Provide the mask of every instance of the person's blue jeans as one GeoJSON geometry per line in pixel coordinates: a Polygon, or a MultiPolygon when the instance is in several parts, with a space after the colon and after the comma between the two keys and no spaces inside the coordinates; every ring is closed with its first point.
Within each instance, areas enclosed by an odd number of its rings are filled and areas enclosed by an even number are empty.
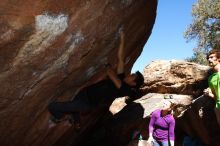
{"type": "Polygon", "coordinates": [[[169,145],[168,141],[161,141],[163,142],[155,140],[153,142],[153,146],[169,146],[169,145]]]}

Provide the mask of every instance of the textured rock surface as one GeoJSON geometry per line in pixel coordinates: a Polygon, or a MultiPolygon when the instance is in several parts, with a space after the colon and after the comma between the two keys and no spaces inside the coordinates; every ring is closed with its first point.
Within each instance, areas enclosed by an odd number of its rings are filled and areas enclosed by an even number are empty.
{"type": "MultiPolygon", "coordinates": [[[[163,104],[162,99],[163,101],[164,94],[150,93],[137,100],[133,103],[129,105],[124,105],[123,99],[116,99],[113,106],[115,109],[114,115],[109,116],[105,116],[105,120],[102,120],[94,131],[93,135],[97,135],[94,137],[90,137],[82,144],[89,145],[101,145],[103,144],[107,146],[117,145],[117,146],[129,144],[129,140],[132,144],[132,136],[135,131],[140,131],[142,136],[145,141],[148,137],[148,131],[149,117],[152,111],[156,109],[161,108],[163,104]]],[[[176,146],[182,146],[183,138],[185,133],[192,137],[199,139],[208,146],[219,146],[220,128],[217,123],[215,116],[214,109],[214,101],[207,97],[200,98],[191,105],[192,97],[193,96],[185,95],[172,94],[174,98],[173,100],[177,103],[177,109],[175,109],[176,121],[175,136],[176,134],[176,146]]],[[[134,140],[134,144],[138,141],[134,140]]]]}
{"type": "Polygon", "coordinates": [[[208,146],[217,146],[219,145],[220,133],[220,128],[217,122],[214,111],[215,103],[213,100],[208,97],[203,96],[203,97],[198,99],[195,103],[192,104],[188,110],[186,110],[186,111],[180,119],[178,119],[178,127],[180,131],[180,132],[184,132],[191,136],[192,137],[199,138],[205,144],[208,146]]]}
{"type": "MultiPolygon", "coordinates": [[[[118,101],[115,101],[111,107],[114,107],[115,109],[113,113],[109,113],[109,114],[105,116],[101,122],[96,125],[96,129],[94,129],[93,133],[87,139],[85,142],[80,144],[87,145],[94,145],[103,146],[101,145],[110,146],[120,146],[127,145],[130,141],[131,143],[132,136],[135,131],[140,131],[144,140],[148,139],[148,129],[149,117],[152,111],[154,111],[154,110],[162,107],[163,103],[164,94],[150,93],[130,104],[129,105],[125,105],[122,98],[116,99],[118,101]],[[118,111],[117,114],[115,111],[118,111]]],[[[186,107],[191,103],[192,97],[188,95],[181,95],[173,94],[174,99],[176,103],[186,107]]]]}
{"type": "MultiPolygon", "coordinates": [[[[137,100],[132,104],[126,105],[123,98],[116,99],[110,108],[111,114],[105,116],[97,126],[92,135],[96,135],[96,137],[91,137],[85,142],[83,144],[97,145],[101,145],[103,144],[108,146],[117,145],[119,146],[128,144],[131,139],[132,136],[135,131],[140,131],[145,141],[148,137],[148,126],[150,113],[156,109],[161,108],[164,95],[168,94],[172,94],[177,105],[175,110],[176,122],[176,129],[175,133],[176,137],[176,146],[182,146],[183,138],[185,133],[194,138],[200,139],[207,146],[219,146],[220,128],[217,123],[214,111],[214,101],[207,97],[203,96],[191,104],[193,99],[198,97],[197,94],[202,92],[206,85],[207,80],[206,76],[209,68],[206,66],[200,66],[200,65],[182,61],[156,61],[148,65],[145,69],[145,81],[146,85],[142,89],[152,91],[162,92],[166,94],[149,93],[137,100]],[[195,91],[194,87],[198,87],[195,91]],[[189,95],[182,95],[185,93],[189,95]]],[[[134,145],[137,144],[137,140],[134,140],[134,145]]]]}
{"type": "Polygon", "coordinates": [[[174,93],[190,95],[194,95],[195,97],[201,95],[203,90],[207,85],[207,81],[206,81],[208,74],[209,67],[208,66],[204,66],[193,63],[183,61],[171,60],[172,61],[164,60],[157,60],[159,61],[154,61],[147,66],[146,66],[144,70],[145,78],[145,85],[144,89],[146,92],[165,93],[174,93]]]}
{"type": "MultiPolygon", "coordinates": [[[[118,36],[119,29],[123,27],[125,33],[126,51],[126,70],[129,71],[134,62],[140,54],[145,43],[150,35],[155,20],[156,14],[157,0],[107,0],[103,1],[97,0],[68,0],[58,1],[50,0],[44,1],[22,0],[10,1],[12,0],[1,0],[0,7],[0,99],[0,116],[1,120],[0,125],[0,141],[1,145],[33,145],[54,145],[58,139],[65,139],[65,135],[70,135],[71,139],[62,145],[72,143],[76,139],[83,139],[83,132],[76,135],[68,124],[62,124],[53,129],[47,129],[48,120],[47,105],[53,100],[69,100],[76,90],[87,83],[92,83],[102,77],[102,66],[106,61],[116,65],[116,54],[119,34],[118,36]],[[93,76],[95,78],[89,79],[93,76]]],[[[102,112],[94,112],[94,114],[87,118],[85,129],[89,128],[102,114],[102,112]]]]}
{"type": "MultiPolygon", "coordinates": [[[[144,90],[153,92],[158,93],[170,93],[190,95],[192,98],[196,98],[202,95],[205,88],[207,88],[207,76],[211,73],[208,66],[203,66],[196,64],[183,61],[175,61],[177,60],[165,61],[159,60],[153,62],[147,66],[146,66],[144,71],[145,77],[145,84],[144,90]]],[[[182,104],[183,109],[179,108],[180,111],[188,107],[186,111],[184,112],[182,116],[177,119],[177,135],[179,138],[177,143],[181,144],[182,139],[181,138],[183,135],[180,134],[186,133],[191,136],[201,139],[206,145],[215,146],[220,145],[218,140],[220,136],[219,129],[220,128],[217,123],[215,116],[214,109],[214,101],[207,97],[202,97],[197,100],[190,106],[184,106],[188,104],[182,104]]]]}

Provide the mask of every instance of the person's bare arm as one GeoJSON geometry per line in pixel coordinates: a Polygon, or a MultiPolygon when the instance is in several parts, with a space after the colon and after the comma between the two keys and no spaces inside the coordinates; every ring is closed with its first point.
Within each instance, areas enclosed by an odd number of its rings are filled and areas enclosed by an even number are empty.
{"type": "Polygon", "coordinates": [[[151,143],[153,140],[153,138],[152,133],[149,133],[149,137],[147,141],[149,142],[147,143],[151,143]]]}
{"type": "Polygon", "coordinates": [[[149,131],[149,137],[147,141],[149,142],[147,143],[151,143],[153,140],[153,133],[154,129],[153,124],[155,121],[155,116],[152,116],[153,114],[152,112],[150,120],[148,129],[149,131]]]}
{"type": "Polygon", "coordinates": [[[215,97],[214,92],[209,88],[207,88],[203,91],[204,95],[205,95],[210,97],[214,99],[215,99],[215,97]]]}
{"type": "Polygon", "coordinates": [[[122,83],[120,79],[119,79],[117,75],[114,71],[110,66],[106,66],[106,72],[108,76],[112,81],[117,88],[119,89],[120,88],[122,83]]]}
{"type": "Polygon", "coordinates": [[[124,73],[125,60],[124,51],[124,33],[122,30],[120,33],[120,42],[118,50],[118,55],[117,53],[118,57],[117,72],[118,74],[123,73],[124,73]]]}
{"type": "Polygon", "coordinates": [[[173,146],[174,146],[174,141],[172,140],[170,140],[170,145],[173,146]]]}

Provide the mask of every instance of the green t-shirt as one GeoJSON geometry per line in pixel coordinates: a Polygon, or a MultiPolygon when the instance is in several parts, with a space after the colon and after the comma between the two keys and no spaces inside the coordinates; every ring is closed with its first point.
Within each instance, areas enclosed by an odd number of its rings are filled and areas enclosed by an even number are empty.
{"type": "Polygon", "coordinates": [[[217,95],[216,100],[216,108],[219,109],[220,109],[220,74],[219,72],[215,72],[217,73],[213,73],[210,77],[209,75],[208,82],[209,86],[212,90],[212,91],[216,92],[214,93],[215,95],[216,97],[217,95]]]}

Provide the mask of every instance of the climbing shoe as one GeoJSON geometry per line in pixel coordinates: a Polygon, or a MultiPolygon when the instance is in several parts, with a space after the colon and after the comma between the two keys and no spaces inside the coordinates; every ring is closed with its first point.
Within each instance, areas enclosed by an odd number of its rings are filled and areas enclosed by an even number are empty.
{"type": "Polygon", "coordinates": [[[61,122],[62,121],[64,121],[62,119],[58,119],[53,116],[51,116],[50,121],[57,124],[61,122]]]}
{"type": "Polygon", "coordinates": [[[69,120],[69,122],[73,127],[74,125],[74,129],[77,131],[80,131],[81,127],[80,125],[80,121],[75,120],[73,116],[70,116],[68,122],[69,120]]]}

